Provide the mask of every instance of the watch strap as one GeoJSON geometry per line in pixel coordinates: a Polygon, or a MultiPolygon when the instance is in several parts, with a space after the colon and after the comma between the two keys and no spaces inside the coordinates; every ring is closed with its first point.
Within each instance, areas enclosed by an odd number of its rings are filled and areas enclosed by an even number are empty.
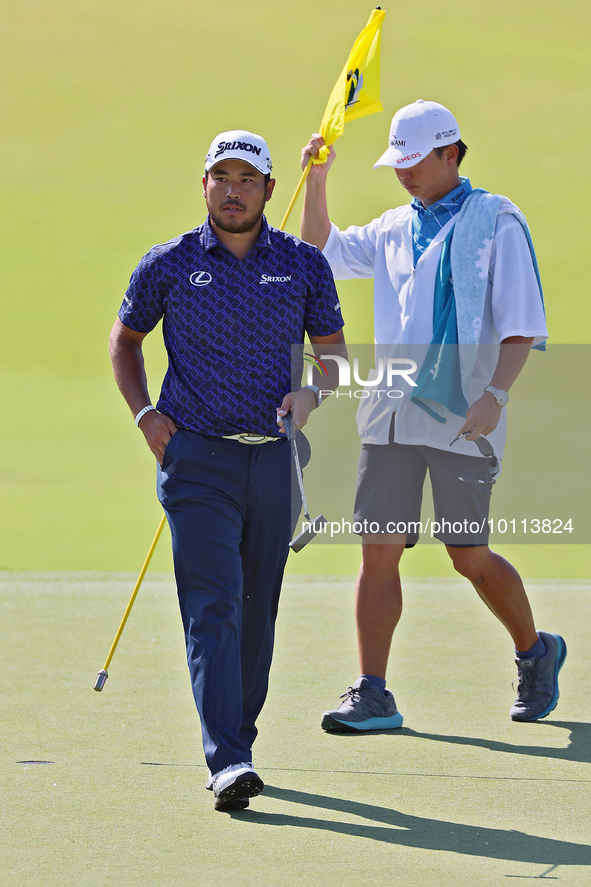
{"type": "Polygon", "coordinates": [[[492,394],[496,401],[499,406],[505,406],[509,400],[509,396],[508,392],[502,389],[497,388],[490,385],[486,386],[484,390],[492,394]]]}
{"type": "Polygon", "coordinates": [[[316,408],[319,407],[322,401],[322,395],[320,390],[318,386],[313,384],[304,386],[303,387],[309,390],[311,390],[314,395],[316,408]]]}

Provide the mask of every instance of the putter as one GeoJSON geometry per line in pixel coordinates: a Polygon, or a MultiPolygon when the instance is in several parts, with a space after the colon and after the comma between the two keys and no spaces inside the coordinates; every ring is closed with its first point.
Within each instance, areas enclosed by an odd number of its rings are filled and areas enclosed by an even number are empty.
{"type": "Polygon", "coordinates": [[[327,519],[321,514],[312,520],[309,514],[303,483],[303,477],[297,447],[296,437],[290,412],[282,419],[286,435],[289,440],[294,461],[304,515],[310,525],[309,529],[303,531],[295,537],[290,543],[290,548],[295,552],[301,551],[318,533],[327,523],[327,519]]]}
{"type": "Polygon", "coordinates": [[[137,580],[132,594],[126,609],[106,660],[103,668],[98,674],[94,686],[94,691],[101,692],[108,677],[108,669],[138,592],[159,539],[166,522],[166,516],[163,514],[159,525],[137,580]]]}

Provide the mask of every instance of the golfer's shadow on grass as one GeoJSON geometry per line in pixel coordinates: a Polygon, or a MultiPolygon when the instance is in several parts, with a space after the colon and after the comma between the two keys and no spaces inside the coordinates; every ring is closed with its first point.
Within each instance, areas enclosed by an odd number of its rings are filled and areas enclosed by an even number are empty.
{"type": "Polygon", "coordinates": [[[394,845],[449,852],[481,857],[554,866],[563,865],[591,865],[591,846],[537,836],[514,830],[496,829],[410,815],[391,809],[354,801],[266,785],[265,796],[292,803],[296,806],[337,812],[355,818],[354,823],[304,815],[276,814],[251,810],[230,814],[246,821],[260,824],[315,829],[374,840],[394,845]]]}
{"type": "Polygon", "coordinates": [[[432,733],[422,733],[406,728],[398,732],[405,735],[439,742],[478,747],[494,751],[584,763],[591,763],[591,723],[552,721],[541,721],[537,723],[540,727],[551,726],[570,731],[570,741],[567,747],[561,748],[507,743],[494,740],[464,736],[445,735],[432,733]]]}

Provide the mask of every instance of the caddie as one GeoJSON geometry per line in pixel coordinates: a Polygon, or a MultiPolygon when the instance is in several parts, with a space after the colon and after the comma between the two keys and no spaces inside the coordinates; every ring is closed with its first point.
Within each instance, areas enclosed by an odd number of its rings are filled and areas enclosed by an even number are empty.
{"type": "Polygon", "coordinates": [[[386,671],[392,639],[402,611],[402,594],[399,566],[403,551],[417,542],[423,484],[429,470],[435,509],[436,535],[445,545],[455,569],[470,580],[479,596],[512,636],[518,673],[517,697],[510,710],[512,720],[534,721],[553,711],[558,699],[558,674],[567,653],[562,636],[537,630],[523,582],[513,566],[489,548],[489,502],[504,446],[508,395],[532,348],[546,340],[547,328],[537,264],[528,226],[520,210],[507,198],[474,188],[458,171],[467,149],[454,115],[440,103],[420,99],[400,109],[392,119],[388,147],[374,167],[391,167],[411,199],[410,204],[387,211],[366,225],[339,230],[330,220],[326,191],[327,177],[336,152],[316,133],[302,151],[302,167],[316,159],[307,178],[301,237],[321,248],[337,279],[374,277],[374,330],[377,353],[420,354],[418,379],[401,400],[366,401],[358,412],[361,446],[354,520],[381,528],[379,533],[362,534],[362,561],[356,589],[356,615],[361,677],[346,692],[339,708],[324,713],[321,726],[328,731],[359,731],[400,727],[403,720],[391,692],[386,689],[386,671]]]}
{"type": "Polygon", "coordinates": [[[210,773],[206,788],[213,789],[216,810],[244,809],[264,786],[252,763],[252,747],[257,733],[256,722],[267,693],[279,596],[291,533],[290,494],[290,447],[277,422],[290,411],[294,428],[300,430],[319,401],[318,386],[292,385],[292,345],[303,343],[306,332],[318,353],[343,344],[342,319],[332,273],[318,249],[268,225],[263,213],[275,186],[269,149],[263,137],[242,129],[216,135],[206,155],[202,189],[208,212],[204,224],[148,251],[133,273],[110,338],[110,352],[116,381],[157,462],[157,489],[171,529],[175,573],[194,698],[200,716],[205,757],[210,773]],[[169,363],[157,404],[152,406],[143,361],[142,342],[161,320],[169,363]]]}

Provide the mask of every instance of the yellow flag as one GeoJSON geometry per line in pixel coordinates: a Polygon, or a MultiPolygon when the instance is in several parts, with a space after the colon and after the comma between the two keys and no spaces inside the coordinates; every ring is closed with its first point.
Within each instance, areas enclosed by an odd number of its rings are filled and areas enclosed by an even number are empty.
{"type": "Polygon", "coordinates": [[[280,230],[284,230],[289,217],[306,179],[312,164],[321,164],[325,162],[329,152],[328,147],[343,133],[346,122],[383,110],[379,97],[380,87],[380,48],[381,28],[386,13],[378,7],[372,13],[366,25],[357,38],[339,78],[332,91],[325,110],[320,129],[326,144],[320,151],[318,159],[310,159],[300,179],[280,226],[280,230]]]}
{"type": "MultiPolygon", "coordinates": [[[[319,129],[328,147],[343,133],[346,122],[383,110],[380,100],[380,48],[381,28],[386,13],[378,7],[372,11],[370,18],[355,42],[345,65],[332,91],[319,129]]],[[[315,162],[325,162],[326,155],[315,162]]]]}

